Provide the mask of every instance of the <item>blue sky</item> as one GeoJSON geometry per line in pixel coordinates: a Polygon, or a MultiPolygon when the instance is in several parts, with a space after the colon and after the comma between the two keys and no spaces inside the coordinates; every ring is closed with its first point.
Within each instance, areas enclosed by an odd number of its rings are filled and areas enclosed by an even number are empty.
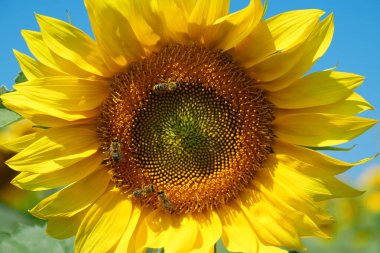
{"type": "MultiPolygon", "coordinates": [[[[270,0],[266,16],[269,17],[282,12],[297,9],[321,9],[329,13],[333,12],[335,19],[335,34],[331,45],[325,56],[314,66],[313,71],[326,69],[338,65],[338,71],[351,72],[366,76],[366,82],[356,90],[376,107],[380,109],[380,84],[378,76],[380,72],[380,51],[377,47],[380,43],[380,0],[367,0],[360,3],[356,1],[332,0],[270,0]]],[[[19,71],[19,67],[13,55],[12,48],[25,53],[29,52],[20,34],[21,29],[39,30],[33,13],[37,13],[61,19],[67,20],[67,10],[69,10],[73,24],[91,35],[91,30],[84,5],[82,0],[35,0],[31,1],[23,0],[14,0],[10,1],[0,0],[1,13],[0,18],[0,28],[2,32],[0,43],[0,84],[11,87],[14,79],[19,71]]],[[[350,162],[374,155],[380,151],[380,123],[361,136],[344,146],[349,147],[354,144],[359,145],[350,152],[335,152],[333,156],[350,162]]],[[[357,166],[344,176],[352,180],[367,168],[380,163],[379,157],[364,165],[357,166]]],[[[231,10],[239,9],[247,4],[249,0],[232,0],[231,10]]],[[[363,114],[364,116],[376,119],[380,119],[379,111],[371,111],[363,114]]]]}

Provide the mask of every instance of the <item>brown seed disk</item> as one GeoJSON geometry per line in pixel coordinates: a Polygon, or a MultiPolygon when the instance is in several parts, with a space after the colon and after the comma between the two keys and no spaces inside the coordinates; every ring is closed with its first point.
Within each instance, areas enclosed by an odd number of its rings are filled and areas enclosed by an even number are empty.
{"type": "Polygon", "coordinates": [[[189,46],[174,44],[165,47],[145,59],[130,65],[127,71],[114,77],[111,84],[111,95],[104,103],[98,126],[98,135],[102,141],[108,167],[113,176],[115,185],[143,205],[161,209],[174,213],[200,212],[205,209],[211,209],[236,197],[253,178],[258,170],[263,168],[263,163],[271,149],[273,137],[272,121],[274,120],[272,106],[265,98],[262,91],[255,86],[255,80],[251,79],[228,55],[218,50],[212,50],[194,45],[189,46]],[[116,151],[113,147],[120,147],[116,151]]]}

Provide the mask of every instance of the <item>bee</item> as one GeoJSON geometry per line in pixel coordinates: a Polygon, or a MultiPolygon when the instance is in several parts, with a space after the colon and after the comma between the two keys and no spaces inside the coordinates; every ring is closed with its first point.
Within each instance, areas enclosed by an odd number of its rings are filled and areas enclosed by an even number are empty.
{"type": "Polygon", "coordinates": [[[132,193],[132,196],[136,198],[140,198],[147,195],[151,193],[153,193],[154,190],[153,185],[149,184],[151,185],[145,186],[142,188],[135,188],[132,193]]]}
{"type": "Polygon", "coordinates": [[[103,160],[102,164],[105,164],[111,161],[116,164],[119,164],[123,157],[122,155],[121,146],[120,142],[118,141],[117,137],[114,137],[111,142],[109,147],[106,153],[107,158],[104,160],[103,160]]]}
{"type": "Polygon", "coordinates": [[[164,192],[165,191],[159,191],[158,194],[158,199],[161,203],[164,209],[169,212],[172,213],[174,212],[174,206],[171,202],[167,196],[164,192]]]}
{"type": "Polygon", "coordinates": [[[161,94],[169,92],[176,90],[179,86],[179,83],[177,82],[165,82],[167,83],[162,82],[164,83],[159,83],[154,85],[153,87],[153,91],[158,94],[161,94]]]}

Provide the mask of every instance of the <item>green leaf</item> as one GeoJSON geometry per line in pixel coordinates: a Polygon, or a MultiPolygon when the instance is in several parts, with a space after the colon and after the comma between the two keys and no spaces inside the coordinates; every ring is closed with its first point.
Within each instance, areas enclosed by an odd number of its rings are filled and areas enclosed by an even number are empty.
{"type": "MultiPolygon", "coordinates": [[[[33,225],[42,225],[46,222],[45,221],[38,219],[33,216],[28,212],[24,211],[20,211],[9,207],[5,205],[0,203],[0,243],[4,237],[8,234],[13,231],[15,227],[20,224],[33,225]]],[[[35,199],[33,204],[37,202],[35,199]]],[[[31,207],[30,203],[28,206],[31,207]]],[[[2,252],[1,249],[0,252],[2,252]]]]}
{"type": "Polygon", "coordinates": [[[1,85],[0,88],[0,95],[4,94],[10,91],[3,85],[1,85]]]}
{"type": "Polygon", "coordinates": [[[348,148],[343,148],[330,146],[322,147],[306,147],[313,150],[319,150],[336,151],[350,151],[358,145],[356,144],[348,148]]]}
{"type": "MultiPolygon", "coordinates": [[[[6,108],[3,104],[1,98],[0,101],[0,128],[1,128],[10,124],[16,121],[21,119],[22,117],[18,114],[6,108]]],[[[10,92],[12,92],[5,87],[6,86],[0,86],[0,95],[10,92]]]]}
{"type": "Polygon", "coordinates": [[[23,72],[19,72],[19,73],[15,79],[15,83],[17,84],[19,83],[26,82],[27,80],[27,79],[23,72]]]}
{"type": "Polygon", "coordinates": [[[0,128],[4,127],[16,121],[21,119],[22,117],[18,114],[12,111],[7,109],[8,108],[0,108],[0,128]]]}
{"type": "MultiPolygon", "coordinates": [[[[3,94],[10,92],[4,85],[1,85],[0,88],[0,96],[3,94]]],[[[5,108],[3,104],[1,98],[0,101],[0,108],[5,108]]]]}
{"type": "Polygon", "coordinates": [[[19,225],[18,228],[11,232],[5,233],[0,238],[0,252],[19,253],[19,252],[34,253],[48,252],[57,253],[74,253],[73,238],[68,239],[64,240],[58,240],[47,236],[45,232],[45,228],[37,225],[31,226],[23,225],[19,225]]]}
{"type": "MultiPolygon", "coordinates": [[[[12,123],[21,119],[23,118],[18,114],[6,108],[3,104],[1,98],[0,101],[0,128],[4,127],[12,123]]],[[[20,83],[28,81],[23,72],[19,72],[19,73],[15,79],[15,83],[20,83]]],[[[10,92],[12,92],[5,87],[6,86],[0,86],[0,95],[10,92]]]]}
{"type": "Polygon", "coordinates": [[[0,242],[10,237],[10,233],[4,232],[0,232],[0,242]]]}
{"type": "Polygon", "coordinates": [[[262,16],[261,21],[263,21],[267,12],[268,6],[268,0],[265,0],[263,13],[262,16]]]}
{"type": "Polygon", "coordinates": [[[161,248],[155,249],[150,248],[145,252],[148,253],[164,253],[164,251],[165,253],[164,248],[161,248]]]}

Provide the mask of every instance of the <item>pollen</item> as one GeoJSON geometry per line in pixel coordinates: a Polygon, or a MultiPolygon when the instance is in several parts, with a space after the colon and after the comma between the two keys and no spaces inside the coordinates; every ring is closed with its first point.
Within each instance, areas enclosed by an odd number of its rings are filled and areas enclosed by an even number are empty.
{"type": "Polygon", "coordinates": [[[263,164],[270,152],[274,136],[272,123],[274,119],[272,105],[266,100],[262,91],[256,86],[257,82],[246,74],[244,70],[225,53],[218,50],[211,50],[199,46],[171,44],[142,60],[131,64],[126,71],[114,76],[110,87],[111,95],[104,103],[98,125],[98,133],[105,156],[105,166],[111,174],[115,185],[137,203],[153,209],[161,209],[174,214],[200,212],[206,209],[212,209],[233,199],[250,183],[259,170],[263,169],[263,164]]]}

